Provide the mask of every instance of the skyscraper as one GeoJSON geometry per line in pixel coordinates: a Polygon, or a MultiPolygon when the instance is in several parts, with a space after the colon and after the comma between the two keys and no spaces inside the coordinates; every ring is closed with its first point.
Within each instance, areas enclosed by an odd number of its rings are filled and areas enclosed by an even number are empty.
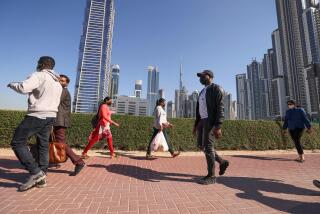
{"type": "Polygon", "coordinates": [[[288,97],[295,99],[303,108],[308,109],[307,99],[306,82],[306,77],[303,69],[305,64],[306,54],[304,54],[306,51],[306,46],[304,40],[304,32],[302,24],[303,1],[287,0],[276,0],[277,16],[280,35],[283,67],[284,76],[286,84],[286,93],[288,97]]]}
{"type": "Polygon", "coordinates": [[[262,118],[262,114],[263,108],[261,101],[261,95],[262,97],[261,89],[262,85],[261,78],[262,65],[254,59],[251,64],[247,65],[247,76],[249,84],[248,93],[249,112],[249,119],[255,120],[260,119],[262,118]]]}
{"type": "Polygon", "coordinates": [[[303,25],[306,44],[307,63],[305,64],[320,63],[320,13],[319,8],[315,7],[316,6],[312,6],[310,7],[305,9],[302,15],[303,19],[303,25]]]}
{"type": "Polygon", "coordinates": [[[110,96],[112,99],[116,99],[118,97],[119,83],[120,68],[119,65],[112,65],[112,70],[111,85],[110,96]]]}
{"type": "Polygon", "coordinates": [[[187,103],[186,106],[186,113],[185,117],[190,118],[195,118],[196,116],[196,110],[197,102],[199,97],[199,93],[196,89],[196,91],[192,92],[192,94],[188,96],[188,100],[185,102],[187,103]]]}
{"type": "Polygon", "coordinates": [[[138,98],[142,98],[142,80],[136,80],[135,83],[135,87],[134,96],[138,98]]]}
{"type": "Polygon", "coordinates": [[[225,120],[230,120],[232,116],[231,117],[232,111],[232,95],[229,93],[225,91],[223,93],[223,98],[224,110],[224,114],[225,120]]]}
{"type": "Polygon", "coordinates": [[[183,85],[183,76],[182,63],[180,63],[179,72],[179,90],[176,90],[175,93],[175,97],[176,117],[179,118],[187,117],[187,103],[188,97],[186,88],[183,85]]]}
{"type": "Polygon", "coordinates": [[[237,119],[243,120],[248,119],[249,119],[249,112],[248,93],[248,83],[245,72],[244,74],[240,74],[236,75],[236,79],[237,95],[237,119]]]}
{"type": "Polygon", "coordinates": [[[151,116],[155,107],[157,99],[158,99],[159,81],[159,73],[157,68],[152,66],[148,66],[148,88],[147,92],[148,108],[148,115],[151,116]]]}
{"type": "Polygon", "coordinates": [[[167,102],[167,117],[170,118],[175,118],[176,116],[175,105],[172,101],[168,101],[170,102],[167,102]]]}
{"type": "Polygon", "coordinates": [[[164,89],[159,89],[158,94],[158,98],[165,98],[165,96],[164,89]]]}
{"type": "Polygon", "coordinates": [[[282,57],[281,43],[280,34],[278,29],[276,29],[272,34],[272,43],[274,54],[274,64],[272,78],[271,88],[271,98],[273,102],[272,107],[272,112],[271,113],[274,118],[283,118],[287,107],[286,102],[286,88],[284,74],[283,70],[284,70],[283,58],[282,57]]]}
{"type": "Polygon", "coordinates": [[[231,114],[230,120],[234,120],[237,119],[237,102],[236,101],[232,101],[232,105],[231,114]]]}
{"type": "Polygon", "coordinates": [[[175,92],[175,97],[174,106],[175,104],[176,117],[179,118],[179,113],[180,99],[180,89],[176,89],[175,92]]]}
{"type": "Polygon", "coordinates": [[[85,13],[85,19],[83,27],[83,32],[80,43],[75,92],[73,107],[73,112],[96,112],[98,107],[98,102],[106,96],[110,94],[111,80],[110,63],[111,57],[112,41],[114,21],[114,15],[115,13],[113,0],[87,0],[87,3],[85,13]]]}

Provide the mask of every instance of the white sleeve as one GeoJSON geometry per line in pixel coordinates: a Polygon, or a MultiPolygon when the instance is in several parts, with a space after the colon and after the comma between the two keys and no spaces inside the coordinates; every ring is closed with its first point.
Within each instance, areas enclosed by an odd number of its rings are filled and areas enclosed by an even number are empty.
{"type": "Polygon", "coordinates": [[[19,93],[26,94],[31,92],[35,89],[39,87],[40,83],[40,81],[39,76],[35,73],[34,73],[24,81],[22,82],[16,82],[10,83],[10,88],[14,90],[19,93]]]}
{"type": "Polygon", "coordinates": [[[162,126],[161,121],[161,111],[160,107],[157,107],[156,110],[155,115],[157,119],[157,124],[160,126],[162,126]]]}

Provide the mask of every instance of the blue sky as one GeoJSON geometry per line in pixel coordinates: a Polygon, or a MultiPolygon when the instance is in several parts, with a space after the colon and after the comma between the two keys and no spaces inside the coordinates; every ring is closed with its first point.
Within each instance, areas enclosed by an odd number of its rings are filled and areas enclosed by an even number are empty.
{"type": "MultiPolygon", "coordinates": [[[[111,63],[120,65],[120,86],[119,90],[121,95],[133,95],[135,80],[139,79],[143,80],[143,95],[146,96],[147,66],[152,65],[157,66],[160,72],[160,87],[165,89],[165,95],[168,100],[174,99],[174,90],[179,87],[179,64],[182,57],[184,76],[184,83],[189,93],[202,88],[195,74],[204,69],[212,69],[216,77],[214,81],[220,85],[236,99],[236,93],[235,74],[246,72],[246,66],[255,56],[259,61],[271,45],[271,32],[277,28],[276,10],[274,0],[244,0],[238,1],[196,0],[115,0],[116,12],[111,63]]],[[[0,72],[3,76],[0,80],[0,108],[13,109],[27,109],[27,97],[16,93],[5,86],[10,82],[23,80],[35,70],[37,59],[42,55],[50,55],[56,59],[56,72],[69,75],[71,79],[69,89],[73,97],[79,44],[82,31],[82,23],[84,19],[85,0],[17,0],[13,1],[0,1],[0,72]]]]}

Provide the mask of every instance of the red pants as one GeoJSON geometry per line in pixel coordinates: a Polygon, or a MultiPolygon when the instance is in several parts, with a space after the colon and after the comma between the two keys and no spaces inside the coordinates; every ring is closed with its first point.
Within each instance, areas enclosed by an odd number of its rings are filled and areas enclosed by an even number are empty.
{"type": "Polygon", "coordinates": [[[84,150],[82,154],[85,155],[87,154],[88,150],[90,150],[93,146],[96,143],[100,140],[106,138],[107,144],[108,142],[108,147],[110,151],[110,154],[111,156],[114,155],[114,150],[112,140],[112,135],[110,130],[104,130],[100,135],[99,132],[100,127],[98,125],[91,133],[88,140],[89,140],[89,142],[84,150]]]}

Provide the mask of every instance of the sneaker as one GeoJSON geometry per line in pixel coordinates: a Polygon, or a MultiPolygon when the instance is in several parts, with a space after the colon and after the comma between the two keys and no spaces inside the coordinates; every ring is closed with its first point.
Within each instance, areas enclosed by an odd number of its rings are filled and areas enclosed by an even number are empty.
{"type": "Polygon", "coordinates": [[[79,174],[80,171],[84,168],[85,164],[80,164],[82,165],[76,165],[74,171],[75,172],[70,173],[69,176],[77,176],[75,175],[79,174]]]}
{"type": "Polygon", "coordinates": [[[204,180],[208,177],[213,177],[208,175],[199,179],[200,180],[204,180]]]}
{"type": "Polygon", "coordinates": [[[216,181],[216,177],[214,176],[207,176],[205,177],[200,179],[198,183],[204,185],[214,184],[216,181]]]}
{"type": "Polygon", "coordinates": [[[39,188],[43,188],[47,186],[47,183],[45,178],[43,179],[37,183],[36,182],[36,187],[39,188]]]}
{"type": "Polygon", "coordinates": [[[150,154],[146,154],[146,159],[152,159],[154,157],[150,154]]]}
{"type": "Polygon", "coordinates": [[[19,187],[19,191],[25,191],[35,186],[36,186],[37,183],[46,178],[45,172],[41,171],[40,172],[34,175],[30,175],[30,176],[27,182],[23,184],[19,187]]]}
{"type": "Polygon", "coordinates": [[[302,163],[305,161],[304,158],[300,158],[300,157],[294,160],[297,162],[302,163]]]}
{"type": "Polygon", "coordinates": [[[115,159],[120,158],[120,156],[116,154],[112,154],[114,155],[110,155],[110,159],[115,159]]]}
{"type": "Polygon", "coordinates": [[[320,180],[313,180],[314,187],[315,186],[319,188],[320,188],[320,180]]]}
{"type": "Polygon", "coordinates": [[[223,175],[228,167],[229,165],[229,161],[225,160],[220,164],[220,165],[219,169],[220,167],[219,175],[223,175]]]}
{"type": "Polygon", "coordinates": [[[88,159],[90,157],[86,154],[82,154],[80,157],[82,158],[80,159],[88,159]]]}
{"type": "Polygon", "coordinates": [[[180,151],[176,152],[174,152],[171,154],[172,158],[174,158],[180,155],[180,151]]]}

